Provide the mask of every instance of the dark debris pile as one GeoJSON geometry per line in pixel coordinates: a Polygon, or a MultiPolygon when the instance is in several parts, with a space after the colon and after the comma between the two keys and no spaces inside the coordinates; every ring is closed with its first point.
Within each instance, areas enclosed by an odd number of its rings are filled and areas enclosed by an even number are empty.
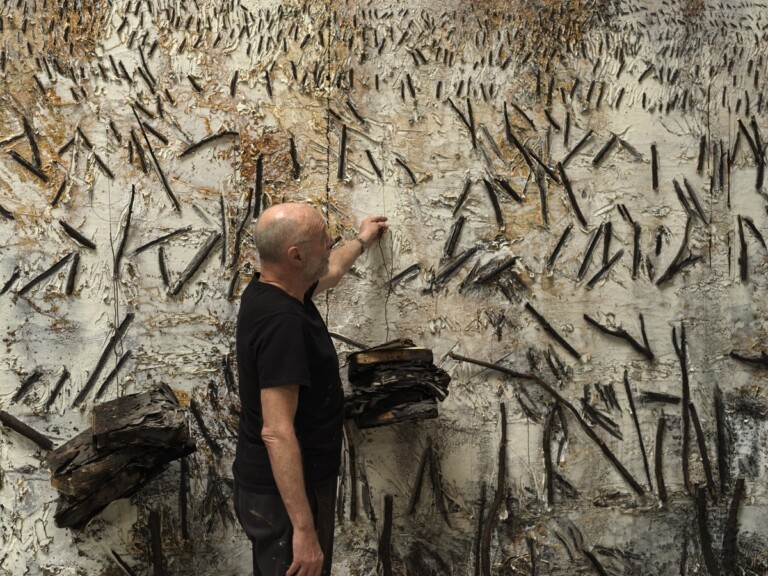
{"type": "Polygon", "coordinates": [[[450,377],[445,371],[435,366],[431,349],[415,346],[411,340],[397,340],[351,354],[348,359],[348,377],[353,391],[346,399],[346,417],[354,419],[359,428],[368,428],[412,420],[436,418],[438,414],[437,403],[447,397],[450,377]]]}

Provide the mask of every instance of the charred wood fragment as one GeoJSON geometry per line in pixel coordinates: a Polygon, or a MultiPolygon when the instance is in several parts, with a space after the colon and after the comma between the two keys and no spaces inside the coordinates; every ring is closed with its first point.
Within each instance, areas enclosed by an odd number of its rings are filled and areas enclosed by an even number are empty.
{"type": "Polygon", "coordinates": [[[717,457],[720,487],[720,493],[723,494],[730,491],[731,484],[730,465],[730,446],[728,426],[725,420],[725,413],[722,392],[718,384],[716,386],[714,396],[714,405],[716,425],[716,437],[717,457]]]}
{"type": "Polygon", "coordinates": [[[567,177],[563,163],[558,162],[557,166],[565,190],[572,208],[579,222],[584,228],[588,227],[588,223],[585,218],[579,206],[573,191],[569,178],[567,177]]]}
{"type": "Polygon", "coordinates": [[[135,191],[135,183],[132,187],[123,228],[123,232],[114,257],[114,274],[115,278],[119,278],[120,274],[120,265],[127,241],[128,235],[129,235],[136,189],[135,191]]]}
{"type": "Polygon", "coordinates": [[[628,373],[625,368],[623,379],[625,390],[627,397],[629,406],[637,434],[640,447],[643,458],[643,462],[649,487],[653,490],[653,487],[647,454],[635,406],[632,391],[628,379],[628,373]]]}
{"type": "Polygon", "coordinates": [[[699,255],[692,255],[686,258],[682,258],[687,247],[689,240],[692,223],[690,216],[686,221],[686,225],[683,240],[677,253],[665,272],[659,278],[656,282],[656,286],[660,286],[669,281],[680,271],[698,261],[702,257],[699,255]]]}
{"type": "Polygon", "coordinates": [[[179,496],[179,511],[181,527],[181,535],[184,540],[189,540],[190,536],[189,528],[188,507],[188,503],[190,490],[189,481],[189,465],[186,457],[180,458],[180,473],[179,496]]]}
{"type": "Polygon", "coordinates": [[[557,411],[557,403],[555,403],[550,410],[544,425],[543,436],[544,467],[545,469],[545,481],[548,507],[554,505],[554,484],[553,467],[551,449],[551,444],[552,430],[554,422],[554,418],[557,411]]]}
{"type": "Polygon", "coordinates": [[[442,265],[435,274],[430,287],[427,291],[429,292],[443,287],[479,249],[479,246],[474,246],[465,250],[451,260],[442,265]]]}
{"type": "Polygon", "coordinates": [[[738,516],[740,504],[743,496],[745,486],[745,482],[744,478],[738,478],[735,484],[733,497],[732,497],[723,534],[722,549],[722,564],[724,573],[728,576],[737,574],[737,567],[738,549],[737,545],[738,533],[738,516]]]}
{"type": "Polygon", "coordinates": [[[395,162],[402,167],[409,177],[414,185],[417,184],[417,179],[414,173],[410,167],[401,159],[395,156],[395,162]]]}
{"type": "Polygon", "coordinates": [[[572,347],[551,325],[529,302],[526,302],[525,308],[533,315],[545,331],[553,338],[575,358],[578,360],[581,358],[581,354],[572,347]]]}
{"type": "Polygon", "coordinates": [[[63,388],[63,387],[66,382],[70,377],[69,371],[64,367],[63,370],[58,380],[50,394],[44,406],[46,411],[50,410],[51,407],[63,388]]]}
{"type": "Polygon", "coordinates": [[[421,268],[420,264],[416,263],[409,266],[402,271],[396,274],[389,280],[388,285],[391,287],[400,282],[419,272],[421,268]]]}
{"type": "Polygon", "coordinates": [[[682,394],[681,398],[682,404],[682,447],[681,451],[683,482],[686,491],[690,494],[692,490],[689,473],[690,431],[690,389],[688,376],[687,355],[687,348],[685,326],[681,322],[681,331],[680,342],[678,343],[676,328],[672,328],[672,338],[674,347],[681,367],[682,387],[682,394]]]}
{"type": "Polygon", "coordinates": [[[11,403],[15,403],[19,401],[29,392],[33,385],[39,381],[43,374],[41,371],[37,370],[25,379],[19,388],[11,399],[11,403]]]}
{"type": "Polygon", "coordinates": [[[641,236],[641,227],[639,223],[633,221],[633,252],[632,275],[633,280],[637,279],[639,271],[641,259],[642,258],[640,242],[641,236]]]}
{"type": "Polygon", "coordinates": [[[428,439],[426,447],[421,456],[414,483],[414,487],[410,497],[406,515],[412,515],[415,511],[420,498],[424,475],[428,462],[430,461],[432,449],[432,444],[431,439],[428,439]]]}
{"type": "MultiPolygon", "coordinates": [[[[600,331],[606,334],[623,339],[629,343],[631,347],[644,356],[649,360],[653,361],[654,355],[647,345],[647,340],[643,346],[622,327],[613,329],[601,324],[595,319],[584,313],[584,318],[588,323],[596,328],[600,331]]],[[[644,332],[644,323],[641,314],[640,317],[640,321],[644,332]]]]}
{"type": "Polygon", "coordinates": [[[448,259],[453,256],[454,250],[466,219],[462,214],[454,223],[451,228],[445,245],[443,251],[443,255],[444,259],[448,259]]]}
{"type": "Polygon", "coordinates": [[[197,403],[193,398],[189,405],[189,409],[195,420],[202,435],[212,452],[216,457],[220,457],[223,452],[220,446],[213,437],[205,423],[197,403]]]}
{"type": "Polygon", "coordinates": [[[689,406],[690,414],[696,434],[697,443],[707,483],[707,489],[714,501],[717,497],[717,488],[714,481],[709,455],[703,430],[696,411],[695,406],[691,401],[689,406]]]}
{"type": "Polygon", "coordinates": [[[763,247],[764,249],[768,249],[768,246],[763,236],[760,232],[755,225],[753,219],[747,216],[740,216],[743,222],[763,247]]]}
{"type": "Polygon", "coordinates": [[[584,146],[591,137],[594,131],[590,129],[576,144],[573,148],[565,157],[562,162],[562,166],[566,166],[569,162],[584,146]]]}
{"type": "Polygon", "coordinates": [[[470,358],[449,352],[448,356],[456,360],[474,364],[509,375],[515,378],[530,380],[535,382],[574,415],[581,427],[587,435],[600,449],[606,457],[637,494],[642,495],[644,491],[643,487],[636,481],[597,434],[592,429],[584,419],[574,405],[567,400],[553,387],[534,374],[520,372],[492,363],[470,358]]]}
{"type": "Polygon", "coordinates": [[[561,236],[558,242],[553,251],[548,259],[547,264],[547,269],[550,270],[554,267],[554,265],[562,249],[570,237],[571,233],[573,229],[573,224],[569,224],[564,231],[561,236]]]}
{"type": "Polygon", "coordinates": [[[145,129],[143,123],[140,119],[136,110],[136,105],[133,108],[133,113],[141,131],[146,145],[151,157],[158,176],[168,196],[171,201],[176,212],[181,212],[181,207],[175,195],[172,190],[168,181],[159,163],[149,140],[145,129]]]}
{"type": "Polygon", "coordinates": [[[585,274],[591,262],[595,250],[604,230],[605,223],[601,223],[597,230],[594,233],[587,246],[584,258],[577,274],[577,279],[581,280],[585,274]]]}
{"type": "Polygon", "coordinates": [[[484,184],[489,198],[493,207],[496,222],[500,230],[504,232],[505,226],[503,214],[496,191],[494,187],[489,180],[483,179],[484,184]]]}
{"type": "Polygon", "coordinates": [[[146,243],[137,248],[127,255],[131,257],[135,256],[159,244],[163,243],[176,236],[190,231],[193,227],[187,226],[164,235],[146,243]]]}
{"type": "Polygon", "coordinates": [[[97,400],[103,395],[109,385],[115,378],[117,374],[126,361],[131,358],[132,354],[130,349],[121,356],[116,365],[113,369],[107,376],[102,384],[97,391],[95,395],[94,399],[97,400]]]}
{"type": "Polygon", "coordinates": [[[222,138],[230,137],[239,138],[239,132],[232,130],[223,130],[215,134],[206,137],[192,144],[186,148],[179,154],[179,158],[188,156],[205,146],[222,138]]]}
{"type": "Polygon", "coordinates": [[[126,573],[129,576],[137,576],[136,572],[130,567],[114,549],[112,549],[111,552],[117,563],[126,573]]]}
{"type": "Polygon", "coordinates": [[[607,261],[604,265],[587,283],[586,288],[591,289],[606,275],[617,261],[623,256],[624,250],[620,249],[616,254],[607,261]]]}
{"type": "Polygon", "coordinates": [[[739,244],[740,248],[739,252],[738,261],[740,273],[740,278],[742,282],[746,282],[748,278],[748,268],[747,245],[745,240],[743,226],[742,216],[738,215],[738,224],[739,244]]]}
{"type": "Polygon", "coordinates": [[[162,544],[161,527],[161,519],[159,514],[155,509],[149,512],[148,524],[150,535],[151,556],[153,569],[153,576],[166,576],[165,561],[162,544]]]}
{"type": "Polygon", "coordinates": [[[481,575],[485,576],[491,576],[490,548],[493,528],[498,516],[498,512],[505,497],[506,487],[507,431],[506,414],[505,402],[500,403],[500,436],[497,465],[497,475],[496,490],[494,498],[489,508],[483,525],[480,549],[481,575]]]}
{"type": "Polygon", "coordinates": [[[167,266],[167,262],[165,254],[165,250],[163,246],[161,246],[158,251],[158,260],[159,270],[163,284],[166,288],[170,286],[170,282],[169,277],[167,266]]]}
{"type": "Polygon", "coordinates": [[[173,285],[169,290],[169,294],[173,296],[177,295],[185,284],[195,273],[218,242],[222,236],[220,232],[214,232],[209,235],[206,241],[173,285]]]}
{"type": "Polygon", "coordinates": [[[657,489],[660,501],[665,503],[667,500],[667,493],[664,481],[663,472],[663,444],[665,425],[666,427],[664,415],[658,419],[654,456],[655,474],[657,489]]]}
{"type": "Polygon", "coordinates": [[[679,404],[681,400],[680,396],[657,392],[651,391],[641,391],[642,402],[651,402],[671,404],[679,404]]]}
{"type": "Polygon", "coordinates": [[[17,295],[23,295],[35,286],[48,278],[54,274],[66,264],[74,253],[69,253],[46,270],[31,280],[27,284],[17,291],[17,295]]]}
{"type": "Polygon", "coordinates": [[[53,442],[44,435],[21,421],[6,411],[0,410],[0,422],[8,428],[27,438],[44,450],[53,450],[53,442]]]}
{"type": "Polygon", "coordinates": [[[79,266],[80,257],[80,253],[75,253],[72,260],[66,283],[65,292],[67,295],[71,295],[74,291],[75,283],[79,266]]]}
{"type": "Polygon", "coordinates": [[[38,178],[44,183],[48,183],[49,178],[41,168],[28,161],[14,150],[9,150],[7,153],[19,164],[38,178]]]}
{"type": "Polygon", "coordinates": [[[721,574],[719,562],[716,559],[713,551],[711,535],[707,525],[706,496],[705,491],[698,484],[694,487],[695,491],[695,496],[696,518],[699,531],[699,541],[704,562],[709,576],[718,576],[721,574]]]}
{"type": "Polygon", "coordinates": [[[581,401],[585,416],[591,422],[601,427],[612,436],[619,440],[623,440],[623,435],[618,424],[612,419],[593,406],[586,398],[582,398],[581,401]]]}
{"type": "Polygon", "coordinates": [[[20,276],[20,270],[17,266],[9,278],[0,289],[0,295],[7,293],[13,286],[16,281],[20,276]]]}
{"type": "Polygon", "coordinates": [[[378,564],[380,568],[380,574],[383,576],[393,576],[392,568],[391,543],[393,516],[393,496],[388,494],[384,500],[384,514],[382,531],[378,543],[378,564]]]}
{"type": "Polygon", "coordinates": [[[618,138],[617,134],[613,134],[610,139],[606,142],[600,150],[595,156],[592,161],[593,166],[599,166],[607,154],[615,144],[618,138]]]}
{"type": "Polygon", "coordinates": [[[61,219],[58,221],[62,228],[67,234],[69,236],[81,245],[87,248],[91,249],[95,249],[96,245],[77,230],[65,222],[65,221],[61,219]]]}
{"type": "Polygon", "coordinates": [[[0,205],[0,216],[1,216],[9,220],[15,220],[15,218],[12,212],[0,205]]]}
{"type": "Polygon", "coordinates": [[[480,552],[482,536],[482,530],[485,522],[484,517],[487,485],[483,480],[481,487],[479,507],[477,517],[477,525],[476,532],[473,544],[473,572],[474,576],[480,576],[481,563],[480,562],[480,552]]]}
{"type": "MultiPolygon", "coordinates": [[[[383,180],[383,176],[381,170],[375,160],[370,150],[366,149],[366,155],[370,164],[377,176],[379,180],[383,180]]],[[[454,209],[454,214],[455,216],[456,209],[454,209]]]]}
{"type": "Polygon", "coordinates": [[[84,387],[77,396],[72,406],[78,406],[86,397],[95,384],[110,354],[112,354],[117,344],[123,337],[134,318],[133,312],[128,312],[108,342],[84,387]]]}

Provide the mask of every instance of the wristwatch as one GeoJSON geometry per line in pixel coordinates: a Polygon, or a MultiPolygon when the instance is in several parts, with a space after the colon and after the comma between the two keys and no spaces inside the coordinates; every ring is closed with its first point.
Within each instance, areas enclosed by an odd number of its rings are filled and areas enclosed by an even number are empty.
{"type": "Polygon", "coordinates": [[[359,236],[354,239],[358,242],[359,242],[361,247],[361,251],[360,255],[361,255],[365,252],[366,246],[364,241],[363,241],[359,236]]]}

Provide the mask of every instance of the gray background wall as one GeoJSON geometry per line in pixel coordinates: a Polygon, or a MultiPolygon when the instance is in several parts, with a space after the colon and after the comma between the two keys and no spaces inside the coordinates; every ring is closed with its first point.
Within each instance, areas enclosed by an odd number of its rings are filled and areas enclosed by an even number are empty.
{"type": "MultiPolygon", "coordinates": [[[[337,574],[376,574],[381,541],[390,544],[394,574],[666,574],[766,574],[765,364],[740,361],[730,353],[759,359],[765,347],[766,229],[764,171],[766,42],[767,13],[764,3],[694,2],[259,3],[234,0],[71,2],[21,0],[1,4],[0,117],[0,328],[0,407],[62,444],[87,426],[96,390],[124,357],[102,400],[168,383],[186,405],[193,399],[222,453],[217,455],[191,420],[199,451],[188,458],[190,491],[189,539],[182,538],[178,500],[181,468],[177,462],[130,499],[115,502],[80,532],[55,528],[56,497],[42,450],[6,428],[0,434],[0,564],[3,574],[122,574],[114,553],[137,573],[249,574],[249,550],[229,507],[237,405],[222,367],[231,357],[238,296],[258,266],[251,235],[255,196],[261,205],[306,199],[325,211],[332,232],[349,238],[365,215],[387,213],[392,232],[358,261],[349,279],[319,302],[331,330],[367,345],[403,337],[434,350],[435,362],[454,378],[438,419],[348,433],[355,459],[345,463],[336,555],[337,574]],[[689,410],[646,394],[684,395],[680,354],[682,331],[689,389],[712,473],[709,483],[689,410]],[[476,248],[455,275],[438,284],[451,227],[465,218],[453,255],[476,248]],[[426,478],[416,510],[408,514],[421,457],[431,444],[442,493],[426,478]],[[450,352],[537,376],[549,387],[455,360],[450,352]],[[653,360],[619,338],[600,332],[584,315],[640,341],[643,324],[653,360]],[[517,262],[486,283],[473,283],[473,267],[517,257],[517,262]],[[153,510],[161,517],[163,559],[151,558],[147,519],[153,510]],[[202,246],[217,233],[222,236],[188,281],[172,289],[202,246]],[[106,348],[110,356],[85,401],[72,407],[106,348]],[[11,156],[35,161],[22,119],[27,118],[41,156],[37,175],[11,156]],[[614,421],[616,437],[588,419],[587,404],[614,421]],[[97,245],[87,250],[63,232],[62,219],[97,245]],[[624,476],[580,425],[579,416],[628,473],[624,476]],[[531,306],[574,348],[570,352],[543,327],[531,306]],[[38,275],[71,253],[58,272],[24,290],[38,275]],[[41,377],[21,400],[12,401],[20,386],[38,371],[41,377]],[[225,130],[234,132],[183,155],[189,145],[225,130]],[[128,314],[134,318],[113,349],[107,343],[128,314]],[[522,199],[484,185],[504,179],[522,199]],[[385,528],[385,497],[393,497],[391,535],[385,528]],[[148,167],[127,147],[134,131],[148,167]],[[668,497],[661,501],[655,463],[659,460],[668,497]],[[393,284],[391,278],[415,263],[420,271],[393,284]],[[582,274],[587,248],[599,229],[601,234],[582,274]],[[171,288],[164,285],[159,260],[161,246],[171,288]],[[636,428],[624,383],[624,373],[636,407],[636,428]],[[134,250],[175,231],[181,232],[148,249],[134,250]],[[141,134],[138,118],[163,135],[141,134]],[[80,255],[70,293],[66,289],[76,255],[80,255]]],[[[341,358],[355,348],[339,342],[341,358]]]]}

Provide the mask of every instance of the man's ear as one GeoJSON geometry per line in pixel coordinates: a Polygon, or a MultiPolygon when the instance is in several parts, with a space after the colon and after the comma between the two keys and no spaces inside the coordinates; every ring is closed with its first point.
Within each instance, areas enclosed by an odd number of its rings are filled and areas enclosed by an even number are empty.
{"type": "Polygon", "coordinates": [[[287,260],[292,266],[299,267],[303,266],[303,256],[298,246],[294,245],[289,247],[287,251],[287,260]]]}

